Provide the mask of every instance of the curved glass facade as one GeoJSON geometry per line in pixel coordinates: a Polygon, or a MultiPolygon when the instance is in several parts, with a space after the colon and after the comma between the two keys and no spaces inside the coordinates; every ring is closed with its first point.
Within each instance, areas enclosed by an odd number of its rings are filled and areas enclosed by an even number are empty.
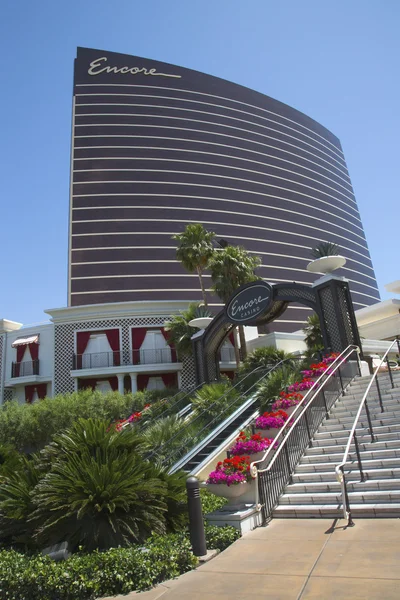
{"type": "MultiPolygon", "coordinates": [[[[294,281],[311,284],[317,277],[304,270],[310,259],[309,249],[322,240],[337,242],[347,259],[346,267],[336,273],[349,279],[355,310],[379,301],[379,294],[360,217],[339,140],[321,125],[294,109],[269,97],[241,86],[191,70],[147,59],[97,50],[79,48],[75,65],[73,117],[69,304],[77,305],[143,300],[200,300],[197,275],[187,274],[175,258],[175,246],[171,236],[183,230],[188,222],[198,222],[233,244],[242,245],[263,259],[258,274],[270,282],[294,281]]],[[[306,308],[291,306],[274,328],[283,331],[298,330],[308,313],[306,308]]]]}

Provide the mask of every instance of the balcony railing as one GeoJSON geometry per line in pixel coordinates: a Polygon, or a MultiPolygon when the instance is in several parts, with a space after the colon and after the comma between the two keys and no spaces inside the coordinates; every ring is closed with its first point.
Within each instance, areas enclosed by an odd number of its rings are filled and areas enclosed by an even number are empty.
{"type": "Polygon", "coordinates": [[[11,376],[12,378],[39,375],[39,360],[30,360],[32,361],[14,362],[12,364],[12,369],[11,376]]]}
{"type": "MultiPolygon", "coordinates": [[[[121,366],[121,352],[109,352],[89,353],[73,355],[73,370],[102,368],[121,366]]],[[[124,364],[133,365],[142,364],[159,364],[176,362],[176,358],[175,351],[168,347],[166,348],[133,350],[131,358],[129,362],[124,361],[124,364]]]]}

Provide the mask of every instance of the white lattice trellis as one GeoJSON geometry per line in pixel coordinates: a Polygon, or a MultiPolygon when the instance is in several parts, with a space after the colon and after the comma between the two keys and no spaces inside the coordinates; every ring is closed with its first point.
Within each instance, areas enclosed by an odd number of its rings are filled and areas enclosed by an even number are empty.
{"type": "Polygon", "coordinates": [[[74,391],[74,381],[70,374],[73,364],[74,342],[74,332],[86,330],[98,331],[107,328],[117,328],[121,329],[122,337],[122,346],[121,350],[122,364],[130,365],[131,359],[131,336],[130,331],[132,327],[163,327],[166,317],[158,316],[154,317],[140,317],[113,319],[103,319],[95,321],[76,322],[63,324],[55,324],[54,373],[54,394],[66,393],[70,393],[74,391]]]}

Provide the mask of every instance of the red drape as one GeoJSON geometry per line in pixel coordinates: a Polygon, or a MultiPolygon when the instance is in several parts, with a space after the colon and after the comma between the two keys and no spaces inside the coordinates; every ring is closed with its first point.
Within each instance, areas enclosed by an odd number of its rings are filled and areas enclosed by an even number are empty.
{"type": "Polygon", "coordinates": [[[174,348],[172,343],[170,343],[169,339],[170,335],[163,327],[161,330],[164,338],[170,347],[171,349],[171,354],[172,362],[177,362],[177,354],[175,348],[174,348]]]}
{"type": "Polygon", "coordinates": [[[85,351],[87,346],[90,339],[90,336],[92,332],[88,331],[80,331],[82,332],[77,332],[77,361],[76,368],[80,369],[81,367],[82,369],[82,356],[85,351]]]}
{"type": "Polygon", "coordinates": [[[15,371],[15,376],[18,377],[20,373],[20,364],[18,363],[21,363],[26,349],[26,345],[21,345],[16,347],[16,358],[15,371]]]}
{"type": "Polygon", "coordinates": [[[132,341],[133,357],[132,355],[133,360],[133,364],[140,364],[140,352],[139,352],[145,338],[147,332],[147,328],[132,328],[132,341]]]}
{"type": "Polygon", "coordinates": [[[147,386],[149,381],[150,375],[144,374],[139,374],[137,377],[137,385],[138,391],[143,391],[147,386]]]}
{"type": "Polygon", "coordinates": [[[221,375],[225,375],[226,376],[230,379],[233,380],[234,378],[234,371],[221,371],[221,375]]]}
{"type": "Polygon", "coordinates": [[[113,352],[113,361],[114,366],[120,366],[120,342],[119,329],[113,329],[109,330],[104,330],[107,337],[108,342],[113,352]]]}
{"type": "Polygon", "coordinates": [[[36,386],[34,385],[29,385],[25,386],[25,399],[27,403],[31,403],[32,402],[36,386]]]}
{"type": "Polygon", "coordinates": [[[97,379],[80,379],[79,382],[79,389],[85,389],[90,387],[93,391],[95,390],[97,379]]]}
{"type": "Polygon", "coordinates": [[[47,383],[36,384],[36,389],[38,396],[39,399],[43,399],[46,397],[47,391],[47,383]]]}
{"type": "Polygon", "coordinates": [[[234,336],[233,332],[230,332],[228,338],[232,345],[235,346],[234,336]]]}
{"type": "Polygon", "coordinates": [[[112,391],[118,391],[118,378],[115,376],[113,377],[108,378],[109,383],[111,387],[112,391]]]}
{"type": "Polygon", "coordinates": [[[32,361],[34,361],[38,360],[39,354],[39,344],[36,342],[35,342],[28,345],[32,361]]]}
{"type": "Polygon", "coordinates": [[[177,383],[176,373],[163,373],[161,375],[163,382],[166,387],[176,387],[177,383]]]}

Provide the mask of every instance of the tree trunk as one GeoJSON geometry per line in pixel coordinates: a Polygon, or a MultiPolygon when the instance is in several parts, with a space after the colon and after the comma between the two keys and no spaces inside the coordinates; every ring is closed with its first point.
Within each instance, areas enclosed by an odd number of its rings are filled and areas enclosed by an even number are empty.
{"type": "Polygon", "coordinates": [[[240,363],[239,344],[238,341],[238,336],[237,327],[235,326],[232,331],[233,332],[234,340],[234,345],[235,357],[237,368],[238,369],[239,369],[240,363]]]}
{"type": "Polygon", "coordinates": [[[202,276],[202,272],[200,268],[198,267],[197,266],[197,271],[200,283],[204,304],[205,307],[208,307],[207,297],[206,294],[206,290],[205,290],[202,276]]]}
{"type": "Polygon", "coordinates": [[[241,357],[242,361],[244,361],[247,355],[247,349],[245,335],[244,327],[243,325],[239,325],[239,333],[240,343],[241,357]]]}

